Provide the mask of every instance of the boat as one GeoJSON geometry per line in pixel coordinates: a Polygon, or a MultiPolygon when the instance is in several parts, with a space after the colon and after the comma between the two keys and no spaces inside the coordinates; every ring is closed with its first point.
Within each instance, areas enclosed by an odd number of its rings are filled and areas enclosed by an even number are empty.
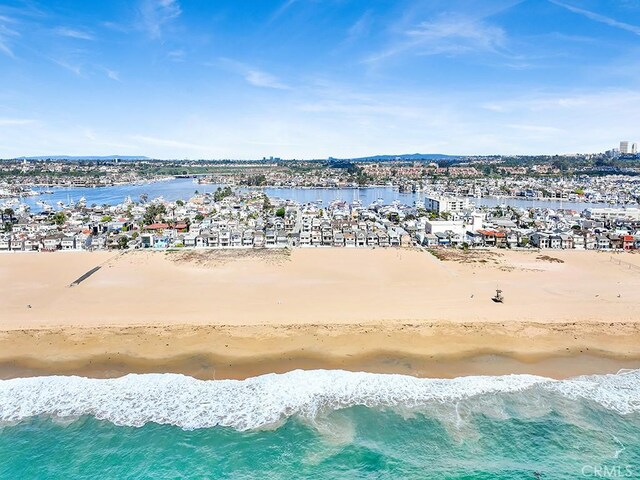
{"type": "Polygon", "coordinates": [[[496,289],[496,293],[491,299],[496,303],[502,303],[504,302],[504,298],[502,294],[502,290],[498,289],[496,289]]]}

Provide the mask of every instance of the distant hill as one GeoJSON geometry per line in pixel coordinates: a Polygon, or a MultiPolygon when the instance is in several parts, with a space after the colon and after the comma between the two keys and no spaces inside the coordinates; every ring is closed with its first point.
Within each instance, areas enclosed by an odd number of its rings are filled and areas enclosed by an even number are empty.
{"type": "Polygon", "coordinates": [[[453,160],[461,158],[455,155],[435,154],[427,154],[415,153],[413,154],[387,155],[379,155],[364,157],[354,158],[348,159],[354,161],[378,161],[401,160],[453,160]]]}
{"type": "Polygon", "coordinates": [[[123,155],[95,156],[81,156],[59,155],[53,155],[49,156],[43,156],[19,157],[15,160],[45,160],[49,159],[54,160],[122,160],[148,160],[150,157],[142,156],[127,156],[123,155]]]}

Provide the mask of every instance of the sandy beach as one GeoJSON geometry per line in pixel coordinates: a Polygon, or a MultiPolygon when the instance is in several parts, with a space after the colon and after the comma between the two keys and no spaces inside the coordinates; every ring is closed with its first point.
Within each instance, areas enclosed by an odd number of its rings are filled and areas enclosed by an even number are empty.
{"type": "Polygon", "coordinates": [[[445,377],[470,374],[538,373],[560,378],[585,373],[601,373],[640,367],[640,255],[571,251],[501,251],[447,252],[435,255],[425,251],[400,249],[299,249],[291,251],[261,250],[101,253],[0,254],[0,279],[4,288],[0,301],[0,374],[3,378],[46,373],[76,373],[94,376],[113,376],[129,372],[175,371],[203,378],[237,378],[298,368],[334,368],[445,377]],[[503,290],[506,302],[498,305],[490,300],[497,287],[503,290]],[[96,266],[102,267],[75,287],[69,284],[96,266]]]}

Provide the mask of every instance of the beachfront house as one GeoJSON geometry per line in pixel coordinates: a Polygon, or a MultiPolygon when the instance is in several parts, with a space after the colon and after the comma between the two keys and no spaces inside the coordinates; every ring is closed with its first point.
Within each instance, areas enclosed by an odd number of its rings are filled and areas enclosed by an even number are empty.
{"type": "Polygon", "coordinates": [[[21,237],[13,236],[10,241],[10,245],[11,251],[23,251],[24,249],[24,239],[21,237]]]}
{"type": "Polygon", "coordinates": [[[7,235],[0,237],[0,251],[9,251],[10,249],[11,244],[10,237],[7,235]]]}
{"type": "Polygon", "coordinates": [[[153,248],[155,243],[155,234],[151,233],[142,233],[140,236],[140,244],[142,248],[153,248]]]}
{"type": "Polygon", "coordinates": [[[45,251],[53,251],[57,250],[61,248],[61,243],[64,236],[62,233],[52,234],[47,236],[43,238],[43,245],[42,249],[45,251]]]}
{"type": "Polygon", "coordinates": [[[378,238],[378,245],[382,247],[388,247],[389,245],[389,237],[387,233],[383,230],[378,230],[377,234],[378,238]]]}
{"type": "Polygon", "coordinates": [[[333,232],[333,246],[336,247],[343,247],[345,244],[345,238],[344,234],[340,231],[337,230],[333,232]]]}
{"type": "Polygon", "coordinates": [[[325,246],[331,246],[333,242],[333,233],[329,226],[326,226],[326,227],[322,229],[322,245],[325,246]]]}
{"type": "Polygon", "coordinates": [[[265,247],[265,236],[263,232],[261,231],[256,231],[254,237],[254,247],[258,248],[262,248],[265,247]]]}
{"type": "Polygon", "coordinates": [[[424,235],[423,245],[430,248],[438,246],[439,239],[438,238],[435,234],[429,233],[424,235]]]}
{"type": "Polygon", "coordinates": [[[277,234],[275,230],[273,229],[268,229],[265,233],[265,246],[270,247],[272,247],[276,245],[277,234]]]}
{"type": "Polygon", "coordinates": [[[34,252],[40,249],[40,238],[36,237],[27,237],[24,242],[24,247],[25,251],[34,252]]]}
{"type": "Polygon", "coordinates": [[[542,249],[550,248],[549,235],[545,233],[541,232],[536,232],[530,235],[530,242],[532,246],[542,249]]]}
{"type": "Polygon", "coordinates": [[[348,233],[344,233],[344,244],[346,247],[350,247],[352,248],[356,247],[356,237],[354,233],[350,232],[348,233]]]}
{"type": "Polygon", "coordinates": [[[596,248],[599,249],[610,249],[611,247],[610,238],[603,234],[599,234],[597,235],[596,236],[596,248]]]}
{"type": "Polygon", "coordinates": [[[194,233],[190,233],[183,236],[183,243],[184,247],[191,248],[195,248],[196,246],[196,240],[198,236],[194,233]]]}
{"type": "Polygon", "coordinates": [[[287,232],[283,229],[276,231],[276,246],[279,247],[285,247],[289,245],[289,239],[287,233],[287,232]]]}
{"type": "Polygon", "coordinates": [[[314,246],[318,246],[322,245],[322,234],[318,229],[314,229],[311,233],[311,244],[314,246]]]}
{"type": "Polygon", "coordinates": [[[287,234],[288,246],[291,247],[298,247],[300,244],[300,233],[294,232],[296,233],[289,233],[287,234]]]}
{"type": "Polygon", "coordinates": [[[61,240],[61,249],[64,250],[69,250],[80,249],[80,245],[76,245],[76,236],[74,235],[65,235],[61,240]]]}
{"type": "Polygon", "coordinates": [[[242,246],[245,247],[252,247],[254,244],[254,239],[255,231],[252,229],[245,229],[242,235],[242,246]]]}

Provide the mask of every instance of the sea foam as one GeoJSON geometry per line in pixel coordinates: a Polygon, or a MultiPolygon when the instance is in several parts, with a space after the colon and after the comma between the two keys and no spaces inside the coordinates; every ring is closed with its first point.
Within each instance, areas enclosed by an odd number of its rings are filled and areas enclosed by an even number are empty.
{"type": "Polygon", "coordinates": [[[640,410],[640,370],[613,375],[588,376],[559,381],[533,375],[474,376],[451,379],[424,379],[401,375],[360,373],[337,370],[297,370],[282,374],[269,374],[243,380],[216,380],[204,381],[177,374],[132,374],[112,379],[93,379],[74,376],[54,376],[0,380],[0,423],[14,423],[35,416],[44,415],[65,419],[88,415],[124,426],[141,426],[149,422],[174,425],[187,429],[226,426],[242,431],[278,425],[292,415],[312,420],[319,415],[334,410],[356,406],[417,411],[428,411],[451,407],[458,413],[459,405],[491,405],[515,398],[535,399],[546,406],[549,401],[572,402],[579,400],[593,402],[620,414],[627,414],[640,410]]]}

